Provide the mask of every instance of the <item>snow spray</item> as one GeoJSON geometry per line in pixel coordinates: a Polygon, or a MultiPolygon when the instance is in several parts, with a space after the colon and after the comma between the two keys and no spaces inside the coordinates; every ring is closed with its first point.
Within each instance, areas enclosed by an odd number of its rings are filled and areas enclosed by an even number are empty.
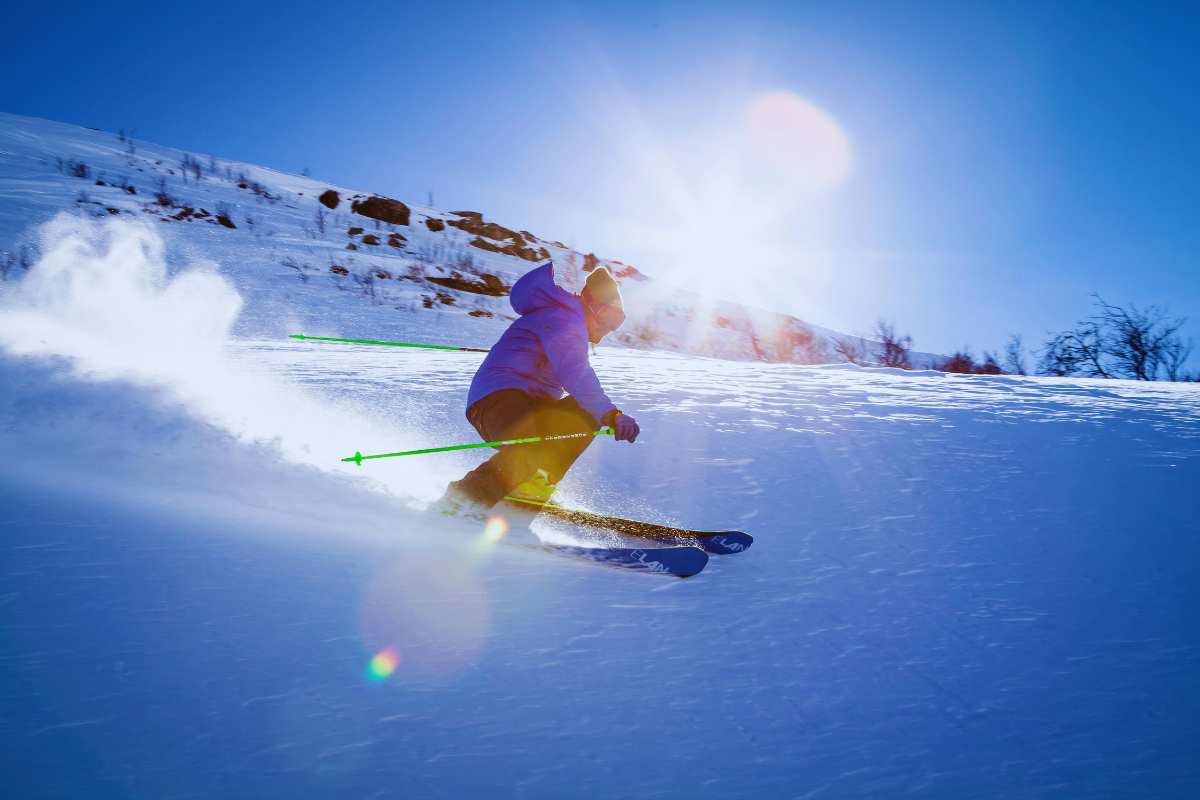
{"type": "MultiPolygon", "coordinates": [[[[415,438],[422,434],[370,421],[368,411],[317,394],[233,358],[227,347],[243,304],[241,296],[211,260],[168,270],[166,245],[159,231],[146,223],[116,219],[97,221],[62,213],[40,228],[42,258],[0,300],[0,345],[17,355],[65,358],[77,378],[94,382],[121,381],[151,389],[162,400],[182,406],[190,415],[249,444],[266,445],[288,461],[329,469],[346,469],[338,462],[348,439],[415,438]]],[[[438,493],[444,480],[415,466],[387,473],[380,482],[395,494],[419,497],[438,493]]]]}

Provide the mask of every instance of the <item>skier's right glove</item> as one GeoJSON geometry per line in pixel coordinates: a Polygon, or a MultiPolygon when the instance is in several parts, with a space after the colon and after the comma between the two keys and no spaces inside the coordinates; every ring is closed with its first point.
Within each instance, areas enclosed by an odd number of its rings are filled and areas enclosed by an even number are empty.
{"type": "Polygon", "coordinates": [[[633,443],[641,431],[635,419],[630,416],[623,413],[618,413],[615,417],[612,427],[617,441],[625,441],[633,443]]]}

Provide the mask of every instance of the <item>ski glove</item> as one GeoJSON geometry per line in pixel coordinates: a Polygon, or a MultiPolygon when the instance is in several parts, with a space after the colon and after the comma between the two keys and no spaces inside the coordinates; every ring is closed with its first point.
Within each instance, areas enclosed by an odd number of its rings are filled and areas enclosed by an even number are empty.
{"type": "Polygon", "coordinates": [[[616,440],[633,443],[641,431],[635,419],[630,416],[623,413],[618,413],[615,417],[613,425],[616,440]]]}

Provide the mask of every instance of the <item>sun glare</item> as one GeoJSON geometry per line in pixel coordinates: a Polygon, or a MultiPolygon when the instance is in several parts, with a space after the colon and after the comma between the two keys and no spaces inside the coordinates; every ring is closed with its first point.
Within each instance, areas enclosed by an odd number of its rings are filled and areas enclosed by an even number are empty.
{"type": "Polygon", "coordinates": [[[833,118],[821,109],[790,91],[778,90],[761,94],[750,104],[746,116],[746,130],[757,157],[806,187],[818,190],[834,188],[845,181],[852,169],[851,149],[847,137],[833,118]]]}
{"type": "Polygon", "coordinates": [[[638,239],[649,252],[650,260],[671,283],[686,287],[715,300],[726,299],[780,310],[780,286],[789,285],[790,275],[816,267],[805,254],[825,250],[836,190],[852,174],[853,160],[848,138],[830,114],[791,91],[777,90],[748,95],[741,114],[727,120],[715,117],[706,133],[653,149],[661,156],[656,165],[660,212],[649,217],[654,223],[638,231],[638,239]]]}

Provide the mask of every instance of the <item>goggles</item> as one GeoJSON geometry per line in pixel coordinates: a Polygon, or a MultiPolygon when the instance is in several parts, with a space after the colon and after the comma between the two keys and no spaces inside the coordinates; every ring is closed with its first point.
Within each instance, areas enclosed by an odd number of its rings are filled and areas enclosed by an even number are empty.
{"type": "Polygon", "coordinates": [[[596,306],[585,300],[585,304],[592,315],[608,331],[615,331],[625,320],[625,315],[622,309],[614,306],[603,304],[596,306]]]}

